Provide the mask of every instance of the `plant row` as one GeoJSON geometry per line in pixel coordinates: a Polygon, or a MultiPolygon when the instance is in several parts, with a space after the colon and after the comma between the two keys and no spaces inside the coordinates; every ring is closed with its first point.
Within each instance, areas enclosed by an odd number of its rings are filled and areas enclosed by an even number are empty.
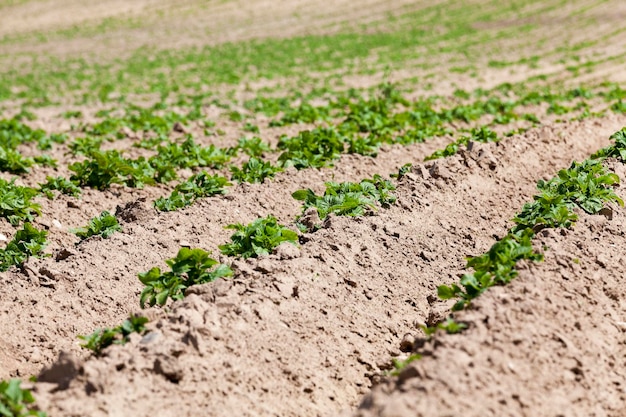
{"type": "MultiPolygon", "coordinates": [[[[602,149],[581,163],[573,162],[570,167],[559,171],[557,176],[549,181],[540,180],[537,184],[539,193],[534,196],[533,201],[524,205],[520,213],[511,220],[516,224],[509,231],[506,236],[497,242],[483,255],[468,258],[466,268],[474,270],[461,276],[459,283],[438,286],[438,297],[443,300],[457,300],[452,307],[452,313],[469,307],[474,299],[491,287],[497,285],[506,285],[518,275],[516,264],[523,259],[538,262],[543,260],[543,255],[533,249],[532,240],[537,231],[547,228],[571,228],[578,219],[576,208],[590,214],[598,214],[608,202],[624,206],[622,199],[612,189],[619,184],[619,177],[605,168],[601,162],[610,156],[626,163],[626,127],[610,136],[614,142],[611,146],[602,149]]],[[[466,324],[457,322],[450,316],[447,320],[432,327],[423,327],[427,337],[431,337],[439,328],[449,333],[456,333],[466,328],[466,324]]],[[[406,361],[394,361],[395,370],[392,374],[398,374],[408,363],[419,358],[420,354],[414,353],[406,361]]]]}

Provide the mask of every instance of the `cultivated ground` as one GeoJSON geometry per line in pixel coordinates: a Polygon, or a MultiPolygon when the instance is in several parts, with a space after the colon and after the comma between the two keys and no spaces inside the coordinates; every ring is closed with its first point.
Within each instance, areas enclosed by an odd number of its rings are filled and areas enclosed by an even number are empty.
{"type": "Polygon", "coordinates": [[[626,261],[624,190],[619,183],[626,175],[625,3],[621,1],[362,1],[245,1],[151,1],[0,0],[0,247],[0,381],[19,381],[35,398],[16,399],[16,388],[0,383],[0,414],[64,416],[312,416],[626,416],[626,292],[621,281],[626,261]],[[217,266],[172,260],[189,248],[214,259],[226,277],[210,276],[217,266]],[[229,251],[224,245],[237,240],[232,224],[259,226],[246,237],[256,245],[229,251]],[[114,216],[117,230],[96,224],[105,210],[114,216]],[[150,293],[148,270],[160,280],[150,293]],[[91,237],[76,234],[91,223],[91,237]]]}

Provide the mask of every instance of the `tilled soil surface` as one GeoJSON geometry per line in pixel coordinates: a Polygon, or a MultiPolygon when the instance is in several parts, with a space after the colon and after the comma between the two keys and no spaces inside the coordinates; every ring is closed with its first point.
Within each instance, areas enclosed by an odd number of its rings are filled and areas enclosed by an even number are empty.
{"type": "MultiPolygon", "coordinates": [[[[626,350],[625,346],[626,310],[624,285],[621,280],[626,263],[624,256],[624,233],[626,222],[623,210],[617,209],[606,215],[587,215],[580,212],[580,220],[572,230],[543,230],[536,239],[536,246],[545,252],[545,262],[527,263],[520,268],[520,276],[509,286],[495,288],[479,298],[470,310],[458,314],[457,318],[470,324],[470,329],[459,335],[442,335],[422,349],[423,359],[412,363],[401,373],[398,379],[378,385],[362,402],[355,416],[527,416],[624,416],[626,412],[626,350]]],[[[626,170],[620,162],[609,165],[622,179],[626,170]]],[[[617,189],[621,198],[626,197],[624,189],[617,189]]]]}
{"type": "MultiPolygon", "coordinates": [[[[368,0],[359,3],[341,0],[331,8],[319,0],[184,2],[144,0],[132,2],[113,0],[87,5],[77,0],[0,2],[0,63],[61,62],[65,57],[116,63],[139,52],[149,53],[243,41],[361,32],[391,32],[422,13],[434,20],[423,28],[425,37],[449,32],[412,61],[390,70],[383,58],[394,50],[371,50],[367,60],[380,63],[361,72],[347,67],[289,77],[252,78],[239,85],[203,86],[214,90],[216,101],[200,108],[210,128],[201,119],[169,132],[166,139],[179,142],[189,133],[200,146],[233,147],[244,134],[243,122],[258,127],[258,136],[275,148],[282,134],[291,137],[315,124],[269,125],[280,116],[253,114],[244,105],[246,100],[284,94],[296,84],[305,93],[320,86],[365,91],[384,82],[399,82],[410,101],[437,97],[448,103],[460,103],[465,92],[523,82],[540,97],[546,91],[588,86],[597,96],[586,102],[584,87],[567,102],[532,101],[518,108],[514,122],[498,124],[493,112],[473,121],[456,119],[448,125],[453,133],[408,146],[384,144],[375,158],[345,153],[327,169],[287,169],[261,184],[234,184],[224,195],[200,199],[190,206],[173,212],[158,212],[152,202],[170,193],[177,182],[136,189],[115,185],[104,191],[84,187],[81,197],[34,198],[43,208],[32,225],[48,232],[47,258],[33,258],[0,274],[0,380],[16,377],[34,393],[37,407],[51,416],[351,416],[358,417],[459,416],[626,416],[626,291],[621,280],[626,263],[625,209],[613,204],[599,216],[578,212],[579,220],[572,229],[541,230],[532,242],[546,257],[541,263],[520,262],[518,277],[508,286],[491,288],[454,318],[469,327],[459,334],[424,335],[423,325],[433,326],[448,317],[452,303],[438,299],[437,286],[457,282],[469,257],[483,254],[512,227],[511,218],[537,193],[536,184],[609,144],[609,136],[626,126],[618,82],[626,80],[623,62],[626,31],[621,27],[626,1],[519,2],[497,17],[466,24],[467,34],[481,33],[455,57],[457,44],[465,41],[436,17],[472,7],[498,11],[502,5],[493,1],[442,2],[368,0]],[[294,231],[303,206],[291,194],[307,187],[321,194],[326,182],[360,181],[378,174],[387,177],[409,162],[414,166],[396,181],[396,203],[355,218],[330,216],[318,231],[301,233],[299,245],[282,244],[271,255],[245,260],[220,255],[219,245],[227,243],[233,231],[223,227],[271,215],[294,231]],[[234,277],[188,288],[184,299],[159,308],[139,309],[140,273],[165,265],[181,247],[202,248],[233,269],[234,277]],[[90,335],[96,328],[115,327],[135,312],[150,318],[145,335],[131,334],[128,344],[109,346],[98,356],[81,347],[77,335],[90,335]],[[490,125],[499,136],[531,126],[528,115],[541,114],[534,127],[496,142],[463,147],[458,154],[431,162],[421,161],[476,125],[490,125]],[[115,213],[123,229],[107,239],[92,237],[82,242],[71,232],[105,210],[115,213]],[[395,376],[392,358],[402,361],[412,353],[422,355],[395,376]],[[537,38],[509,35],[526,26],[537,38]],[[572,106],[561,114],[552,104],[572,106]],[[242,121],[229,116],[241,110],[242,121]]],[[[101,122],[97,112],[111,108],[121,116],[124,104],[153,105],[159,93],[129,95],[117,104],[115,91],[99,104],[71,103],[83,91],[73,91],[42,106],[17,98],[23,86],[14,86],[11,101],[0,102],[0,115],[8,119],[24,108],[38,116],[25,124],[49,133],[68,133],[70,141],[86,133],[72,124],[101,122]],[[84,118],[61,117],[68,110],[82,110],[84,118]]],[[[45,153],[59,161],[59,168],[35,166],[16,183],[37,187],[48,175],[70,177],[69,164],[85,158],[70,154],[66,142],[45,153]]],[[[119,140],[104,143],[101,149],[120,149],[130,158],[148,157],[156,151],[133,147],[143,135],[126,127],[119,131],[119,140]]],[[[0,247],[12,239],[17,228],[1,218],[0,247]]],[[[626,167],[612,159],[604,164],[626,182],[626,167]]],[[[34,142],[18,148],[27,157],[42,154],[34,142]]],[[[195,171],[181,168],[180,179],[189,178],[195,171]]],[[[308,211],[303,220],[314,223],[320,219],[308,211]]],[[[279,151],[263,155],[275,164],[279,151]]],[[[232,162],[240,166],[248,157],[240,154],[232,162]]],[[[514,94],[502,93],[503,106],[514,94]]],[[[623,185],[614,190],[626,200],[623,185]]],[[[228,168],[210,170],[228,176],[228,168]]],[[[15,176],[3,171],[0,177],[9,180],[15,176]]],[[[183,103],[173,111],[189,112],[183,103]]]]}
{"type": "MultiPolygon", "coordinates": [[[[1,282],[3,292],[17,295],[2,300],[3,354],[3,367],[12,375],[29,375],[47,364],[36,385],[38,404],[52,415],[194,415],[199,408],[209,415],[326,415],[356,406],[378,376],[389,368],[391,357],[400,355],[399,344],[405,334],[418,332],[418,325],[443,319],[449,306],[436,299],[436,286],[453,282],[464,267],[466,256],[482,254],[510,225],[507,221],[533,196],[537,179],[553,177],[556,171],[608,144],[608,136],[626,123],[625,117],[613,117],[538,128],[495,144],[477,145],[471,151],[431,163],[421,163],[419,147],[372,167],[371,159],[351,156],[349,164],[342,160],[335,170],[307,170],[282,173],[274,182],[236,187],[227,196],[210,198],[178,212],[157,214],[143,196],[95,194],[99,206],[117,205],[124,230],[108,239],[91,239],[75,247],[60,240],[58,246],[67,249],[63,256],[27,261],[24,272],[7,273],[1,282]],[[171,309],[150,311],[149,333],[123,346],[113,346],[100,359],[81,354],[73,336],[92,332],[93,327],[122,321],[137,302],[141,286],[136,274],[161,264],[183,245],[214,250],[231,235],[222,226],[273,213],[286,223],[300,213],[298,205],[289,195],[295,190],[321,184],[330,175],[355,180],[380,172],[391,172],[412,159],[415,168],[398,182],[396,205],[357,219],[331,217],[320,231],[304,235],[299,248],[284,243],[273,256],[232,263],[236,278],[191,288],[185,300],[171,304],[171,309]],[[59,351],[68,352],[51,365],[59,351]],[[21,318],[19,325],[14,321],[17,308],[21,318]]],[[[488,338],[516,338],[509,347],[520,361],[528,360],[521,348],[535,349],[531,338],[545,335],[554,343],[541,348],[548,354],[559,344],[549,330],[575,325],[576,319],[546,310],[551,324],[525,331],[520,322],[494,321],[493,325],[517,325],[516,331],[490,331],[488,338]]],[[[416,366],[432,365],[432,393],[441,389],[436,383],[450,384],[451,365],[429,358],[416,366]]],[[[468,312],[468,322],[478,322],[465,343],[466,334],[449,338],[463,346],[475,337],[485,336],[484,321],[473,318],[484,309],[468,312]]],[[[390,385],[381,385],[363,403],[376,411],[398,409],[394,402],[388,408],[379,394],[390,385]]],[[[73,212],[61,205],[52,216],[65,224],[73,212]]],[[[576,382],[586,375],[584,363],[569,374],[576,382]]],[[[467,366],[471,352],[455,356],[454,364],[467,366]]],[[[440,404],[442,397],[430,395],[426,404],[440,404]]],[[[390,401],[394,400],[408,385],[399,384],[390,401]]],[[[490,363],[489,356],[481,354],[477,367],[490,363]]],[[[501,372],[493,369],[476,380],[493,377],[501,372]]],[[[495,314],[505,307],[523,305],[512,301],[489,314],[495,314]]],[[[550,262],[529,271],[550,270],[550,262]]],[[[578,282],[572,270],[569,283],[578,282]]],[[[470,381],[473,370],[464,368],[470,381]]],[[[423,380],[415,378],[417,391],[423,380]]],[[[509,288],[493,292],[492,298],[509,288]]]]}

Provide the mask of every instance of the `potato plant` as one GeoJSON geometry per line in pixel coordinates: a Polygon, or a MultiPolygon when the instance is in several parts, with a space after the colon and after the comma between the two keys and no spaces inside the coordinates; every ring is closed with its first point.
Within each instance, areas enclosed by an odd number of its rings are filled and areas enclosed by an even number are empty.
{"type": "Polygon", "coordinates": [[[34,404],[35,400],[30,390],[21,388],[21,381],[18,379],[12,379],[0,381],[0,415],[4,417],[26,417],[30,416],[39,417],[46,417],[47,413],[37,410],[34,404]]]}
{"type": "Polygon", "coordinates": [[[116,327],[112,328],[97,329],[92,334],[85,336],[79,334],[78,338],[85,342],[80,345],[82,347],[92,351],[97,355],[101,353],[103,349],[111,345],[116,344],[122,345],[128,342],[130,334],[134,333],[143,334],[146,330],[145,325],[149,320],[145,317],[137,315],[132,315],[120,325],[116,327]]]}
{"type": "Polygon", "coordinates": [[[247,225],[239,224],[231,224],[225,227],[228,229],[232,229],[236,231],[231,237],[231,242],[218,246],[224,255],[235,256],[245,258],[256,257],[268,254],[282,243],[287,242],[297,246],[298,238],[297,233],[278,223],[276,218],[270,215],[265,218],[260,218],[247,225]]]}
{"type": "Polygon", "coordinates": [[[396,189],[392,182],[384,179],[380,175],[376,175],[371,179],[366,179],[358,183],[345,182],[343,183],[327,182],[324,194],[320,196],[316,194],[310,189],[296,191],[291,195],[294,199],[305,202],[302,209],[303,213],[310,207],[316,208],[320,219],[324,220],[330,213],[341,216],[357,216],[364,215],[367,210],[375,211],[378,206],[387,207],[391,204],[395,203],[396,197],[390,192],[396,189]]]}
{"type": "Polygon", "coordinates": [[[193,204],[197,199],[226,193],[225,187],[233,185],[225,178],[216,174],[211,176],[206,171],[202,171],[177,185],[169,197],[165,198],[161,197],[154,202],[154,206],[161,211],[173,211],[193,204]]]}
{"type": "Polygon", "coordinates": [[[214,259],[209,257],[210,253],[200,249],[181,248],[176,257],[165,261],[171,270],[163,273],[159,267],[154,267],[148,271],[138,274],[139,279],[145,286],[140,295],[140,308],[157,305],[161,306],[165,305],[168,299],[177,300],[184,298],[184,292],[188,287],[213,281],[219,278],[232,276],[232,270],[226,265],[220,264],[214,259]]]}
{"type": "Polygon", "coordinates": [[[76,236],[80,238],[81,242],[84,240],[97,235],[103,238],[108,238],[117,231],[121,231],[122,229],[116,217],[107,211],[103,211],[99,216],[92,218],[87,226],[71,230],[76,236]]]}

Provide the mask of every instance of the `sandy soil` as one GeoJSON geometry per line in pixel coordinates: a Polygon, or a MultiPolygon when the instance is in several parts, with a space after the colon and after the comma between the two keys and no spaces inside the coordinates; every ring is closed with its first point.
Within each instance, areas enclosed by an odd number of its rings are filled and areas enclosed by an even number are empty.
{"type": "MultiPolygon", "coordinates": [[[[539,126],[496,143],[475,145],[472,150],[434,162],[421,161],[451,140],[449,136],[405,147],[385,146],[376,159],[346,154],[330,169],[287,170],[263,184],[233,186],[225,196],[206,198],[183,210],[162,214],[151,207],[154,199],[168,194],[174,184],[135,190],[116,186],[107,191],[85,190],[80,199],[62,196],[52,201],[39,197],[43,212],[33,223],[49,231],[48,258],[28,260],[23,267],[0,274],[0,378],[39,376],[31,386],[40,408],[52,416],[331,416],[605,416],[626,416],[625,351],[626,293],[620,280],[625,264],[625,209],[612,205],[612,216],[584,216],[571,231],[543,231],[535,242],[546,258],[543,263],[522,265],[520,276],[509,286],[492,289],[456,317],[470,327],[460,335],[440,335],[414,351],[425,356],[407,367],[398,377],[390,377],[391,358],[406,358],[402,340],[422,337],[420,325],[435,323],[446,316],[451,305],[436,298],[437,286],[455,282],[464,269],[466,257],[484,253],[511,225],[509,220],[536,193],[536,183],[609,144],[608,136],[626,125],[626,116],[610,113],[603,117],[564,122],[547,116],[539,126]],[[270,213],[292,228],[301,206],[290,194],[305,187],[321,192],[325,181],[358,181],[376,174],[387,175],[412,162],[412,171],[396,182],[398,203],[359,218],[331,217],[318,232],[303,234],[299,246],[284,244],[269,256],[243,261],[219,255],[218,246],[230,238],[229,223],[246,223],[270,213]],[[234,268],[235,278],[189,288],[185,299],[162,308],[139,309],[138,297],[143,287],[136,275],[172,258],[181,246],[203,248],[234,268]],[[99,358],[80,348],[76,336],[119,324],[131,313],[143,313],[151,319],[145,336],[133,335],[127,345],[107,348],[99,358]],[[116,213],[124,229],[107,239],[91,238],[79,244],[71,232],[105,209],[116,213]]],[[[162,39],[183,26],[181,18],[199,9],[197,2],[109,1],[86,5],[74,0],[53,1],[20,2],[0,8],[0,35],[24,35],[21,41],[1,46],[0,53],[11,54],[21,46],[32,52],[53,46],[60,56],[82,52],[101,40],[99,36],[34,42],[29,36],[38,31],[59,31],[78,24],[96,24],[106,17],[144,17],[142,29],[123,26],[111,37],[122,39],[137,31],[136,41],[162,39]],[[152,29],[164,23],[160,9],[172,18],[155,38],[152,29]]],[[[183,25],[188,29],[214,22],[213,32],[194,39],[185,32],[164,42],[165,46],[336,31],[350,14],[355,22],[366,23],[381,14],[420,9],[426,2],[337,2],[331,13],[319,1],[247,2],[210,2],[183,25]]],[[[485,67],[481,79],[459,74],[429,88],[429,94],[449,95],[456,88],[489,87],[549,72],[566,82],[626,79],[619,62],[610,60],[574,77],[555,61],[536,68],[520,65],[501,70],[485,67]]],[[[589,11],[601,21],[589,36],[601,39],[625,10],[620,1],[611,11],[601,5],[589,11]]],[[[70,123],[57,115],[66,108],[35,109],[40,118],[31,124],[50,132],[68,131],[70,123]]],[[[68,175],[66,165],[74,159],[57,146],[50,154],[61,161],[61,169],[37,169],[19,180],[33,186],[49,175],[68,175]]],[[[241,131],[222,117],[223,137],[202,137],[221,146],[234,145],[241,131]]],[[[541,51],[553,49],[568,36],[547,14],[544,35],[555,39],[541,51]]],[[[624,35],[616,34],[606,46],[597,47],[597,57],[620,55],[624,35]]],[[[262,127],[261,137],[274,144],[281,133],[294,134],[307,125],[272,129],[262,127]]],[[[346,87],[367,87],[380,82],[380,75],[344,77],[346,87]]],[[[2,219],[0,235],[10,239],[15,229],[2,219]]],[[[623,179],[626,168],[612,160],[607,165],[623,179]]],[[[130,148],[133,137],[106,146],[130,148]]],[[[410,78],[414,73],[408,68],[393,75],[399,79],[410,78]]],[[[235,92],[238,98],[248,97],[250,85],[235,92]]],[[[491,22],[494,28],[521,22],[491,22]]],[[[572,42],[586,39],[587,34],[577,33],[572,42]]],[[[514,43],[502,43],[501,48],[514,48],[514,43]]],[[[626,199],[622,185],[616,192],[626,199]]]]}

